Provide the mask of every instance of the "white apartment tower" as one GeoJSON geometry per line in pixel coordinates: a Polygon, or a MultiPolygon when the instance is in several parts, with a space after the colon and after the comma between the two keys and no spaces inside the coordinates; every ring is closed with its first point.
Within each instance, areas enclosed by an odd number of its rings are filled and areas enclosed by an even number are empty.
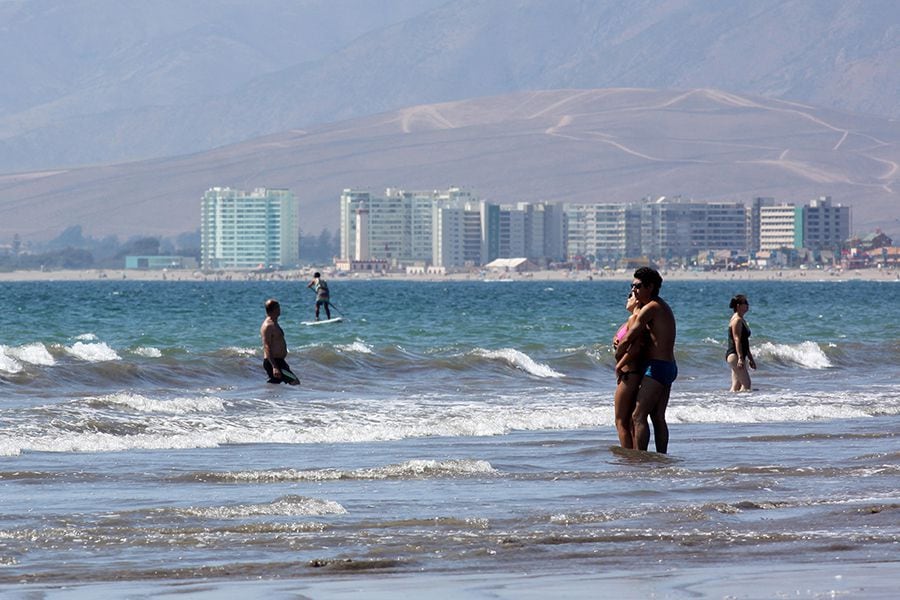
{"type": "MultiPolygon", "coordinates": [[[[367,212],[367,231],[369,259],[384,260],[392,267],[419,266],[434,264],[435,254],[435,229],[436,209],[445,207],[454,210],[475,202],[471,194],[456,188],[431,191],[406,191],[388,187],[383,195],[373,194],[367,191],[344,189],[340,199],[341,260],[354,259],[358,254],[357,248],[360,243],[357,230],[358,226],[359,208],[364,206],[367,212]]],[[[443,258],[449,251],[449,245],[438,251],[443,258]]],[[[445,239],[450,234],[449,229],[442,234],[441,243],[447,243],[445,239]]],[[[451,258],[451,262],[456,262],[458,258],[451,258]]]]}
{"type": "Polygon", "coordinates": [[[483,246],[482,217],[483,203],[466,192],[462,192],[454,188],[447,194],[443,195],[434,203],[433,214],[433,254],[431,265],[448,269],[480,265],[483,261],[483,246]]]}
{"type": "Polygon", "coordinates": [[[355,227],[356,231],[355,250],[355,260],[360,261],[365,261],[369,260],[371,254],[369,242],[369,210],[362,201],[356,211],[356,218],[355,227]]]}
{"type": "Polygon", "coordinates": [[[790,204],[781,204],[770,206],[760,206],[759,211],[759,231],[760,241],[759,250],[764,251],[787,249],[797,249],[803,247],[803,209],[790,204]]]}
{"type": "Polygon", "coordinates": [[[228,188],[214,187],[205,192],[201,202],[201,268],[209,270],[222,268],[239,269],[274,268],[295,268],[299,262],[299,206],[292,192],[286,189],[257,188],[250,192],[228,188]]]}
{"type": "Polygon", "coordinates": [[[580,257],[590,258],[602,264],[614,265],[621,259],[640,256],[641,251],[641,237],[640,206],[634,203],[627,204],[619,203],[574,204],[565,205],[567,245],[566,251],[569,258],[580,257]]]}

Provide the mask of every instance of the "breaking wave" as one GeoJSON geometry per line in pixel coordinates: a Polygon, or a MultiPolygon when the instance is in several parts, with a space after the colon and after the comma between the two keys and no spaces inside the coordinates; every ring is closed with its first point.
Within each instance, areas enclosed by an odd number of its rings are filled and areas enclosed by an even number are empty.
{"type": "Polygon", "coordinates": [[[544,378],[560,378],[565,376],[547,365],[537,362],[526,354],[513,348],[507,348],[496,350],[479,349],[474,350],[475,355],[489,359],[502,361],[533,376],[544,378]]]}
{"type": "Polygon", "coordinates": [[[765,342],[759,345],[756,350],[756,356],[770,360],[777,363],[798,365],[804,368],[813,369],[826,369],[833,366],[832,362],[818,344],[812,341],[805,341],[798,344],[778,344],[770,342],[765,342]]]}

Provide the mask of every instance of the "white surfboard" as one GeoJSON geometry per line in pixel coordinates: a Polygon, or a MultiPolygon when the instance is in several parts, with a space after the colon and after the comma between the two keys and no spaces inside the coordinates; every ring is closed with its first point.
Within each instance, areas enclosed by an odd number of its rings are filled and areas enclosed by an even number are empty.
{"type": "Polygon", "coordinates": [[[314,321],[305,321],[301,324],[307,326],[318,325],[336,323],[340,322],[344,319],[341,317],[336,317],[324,320],[314,321]]]}

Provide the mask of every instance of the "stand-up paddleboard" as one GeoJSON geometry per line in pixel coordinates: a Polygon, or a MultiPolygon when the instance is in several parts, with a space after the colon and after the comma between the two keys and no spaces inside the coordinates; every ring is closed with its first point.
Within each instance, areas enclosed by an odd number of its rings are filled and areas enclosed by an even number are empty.
{"type": "Polygon", "coordinates": [[[324,320],[314,321],[305,321],[301,324],[307,326],[317,325],[337,323],[343,321],[343,317],[335,317],[333,318],[324,320]]]}

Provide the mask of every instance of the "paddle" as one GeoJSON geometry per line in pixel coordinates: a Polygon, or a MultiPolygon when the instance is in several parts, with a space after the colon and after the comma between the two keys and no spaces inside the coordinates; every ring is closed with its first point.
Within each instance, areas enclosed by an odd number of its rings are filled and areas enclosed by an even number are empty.
{"type": "Polygon", "coordinates": [[[332,303],[331,303],[329,299],[328,304],[329,306],[335,310],[343,317],[344,315],[345,314],[332,303]]]}

